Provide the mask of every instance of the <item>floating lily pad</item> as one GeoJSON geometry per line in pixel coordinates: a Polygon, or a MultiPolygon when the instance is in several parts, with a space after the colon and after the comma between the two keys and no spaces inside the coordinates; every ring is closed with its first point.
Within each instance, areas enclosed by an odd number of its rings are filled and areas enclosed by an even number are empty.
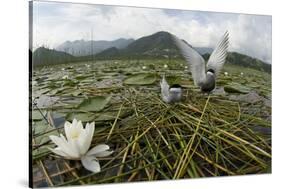
{"type": "Polygon", "coordinates": [[[33,90],[33,96],[37,97],[48,92],[49,91],[51,90],[47,88],[43,88],[45,89],[35,90],[37,91],[33,90]]]}
{"type": "Polygon", "coordinates": [[[118,113],[117,111],[115,112],[106,112],[99,115],[95,120],[96,121],[106,121],[115,120],[116,117],[118,113]]]}
{"type": "Polygon", "coordinates": [[[43,117],[39,111],[37,110],[33,110],[32,113],[32,120],[42,120],[43,118],[43,117]]]}
{"type": "Polygon", "coordinates": [[[72,92],[71,95],[76,96],[80,95],[82,92],[83,91],[77,90],[76,90],[72,92]]]}
{"type": "Polygon", "coordinates": [[[135,74],[128,77],[124,80],[124,83],[130,85],[146,85],[153,84],[156,80],[156,74],[148,73],[138,73],[140,74],[135,74]]]}
{"type": "Polygon", "coordinates": [[[56,95],[59,91],[60,93],[60,89],[54,89],[48,93],[50,96],[56,95]]]}
{"type": "Polygon", "coordinates": [[[33,123],[33,134],[36,135],[44,133],[48,127],[48,125],[45,120],[41,120],[43,121],[39,121],[35,123],[33,123]]]}
{"type": "Polygon", "coordinates": [[[94,120],[95,116],[93,114],[89,113],[69,113],[66,118],[68,121],[72,121],[74,118],[78,120],[81,120],[83,122],[90,122],[94,120]]]}
{"type": "Polygon", "coordinates": [[[249,84],[247,85],[253,88],[261,88],[261,85],[257,83],[253,83],[255,82],[249,84]]]}
{"type": "Polygon", "coordinates": [[[264,98],[258,95],[258,93],[257,93],[253,91],[254,92],[251,92],[247,94],[233,95],[229,97],[231,100],[244,101],[242,102],[252,103],[256,103],[263,100],[264,98]]]}
{"type": "Polygon", "coordinates": [[[94,111],[94,112],[103,110],[109,102],[111,98],[111,96],[95,96],[97,97],[93,97],[83,100],[82,102],[78,107],[79,110],[86,111],[94,111]]]}
{"type": "Polygon", "coordinates": [[[56,129],[47,124],[45,120],[41,120],[43,121],[37,122],[36,121],[35,125],[33,125],[33,129],[34,139],[35,144],[39,145],[48,141],[49,140],[49,136],[53,135],[58,136],[59,134],[58,130],[54,130],[56,129]]]}
{"type": "Polygon", "coordinates": [[[241,93],[246,94],[250,92],[251,90],[250,88],[242,85],[241,84],[232,82],[233,83],[230,83],[224,87],[224,90],[229,93],[241,93]]]}
{"type": "MultiPolygon", "coordinates": [[[[95,121],[108,121],[115,120],[118,114],[118,111],[110,111],[108,112],[100,113],[100,114],[96,116],[95,121]]],[[[129,116],[131,114],[132,114],[133,111],[131,110],[122,110],[119,115],[118,117],[119,119],[122,118],[129,116]]]]}
{"type": "Polygon", "coordinates": [[[57,103],[57,102],[59,99],[59,97],[52,97],[45,95],[40,96],[36,101],[38,109],[39,108],[45,108],[50,107],[57,103]]]}
{"type": "Polygon", "coordinates": [[[46,145],[46,144],[38,148],[33,150],[32,153],[33,158],[34,160],[42,157],[42,154],[48,153],[50,150],[47,148],[54,148],[55,145],[53,144],[46,145]]]}
{"type": "Polygon", "coordinates": [[[79,75],[76,75],[75,79],[79,80],[83,80],[91,76],[92,75],[87,74],[89,75],[81,74],[77,74],[79,75]]]}
{"type": "Polygon", "coordinates": [[[48,82],[47,85],[48,89],[51,89],[49,90],[53,89],[57,89],[61,87],[61,82],[59,81],[54,82],[56,81],[54,81],[50,81],[52,82],[48,82]]]}
{"type": "Polygon", "coordinates": [[[75,86],[80,82],[72,80],[71,80],[67,79],[69,80],[65,80],[63,83],[63,86],[75,86]]]}

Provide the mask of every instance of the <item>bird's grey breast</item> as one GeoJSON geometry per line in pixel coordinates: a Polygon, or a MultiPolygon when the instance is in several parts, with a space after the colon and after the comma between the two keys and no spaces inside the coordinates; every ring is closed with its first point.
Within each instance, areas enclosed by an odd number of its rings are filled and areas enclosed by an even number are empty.
{"type": "Polygon", "coordinates": [[[205,83],[204,81],[201,86],[201,90],[204,92],[208,92],[212,91],[215,87],[215,78],[214,74],[207,74],[206,77],[205,83]]]}
{"type": "Polygon", "coordinates": [[[182,94],[180,93],[171,93],[169,97],[169,101],[172,103],[181,101],[182,94]]]}
{"type": "Polygon", "coordinates": [[[180,88],[170,88],[169,90],[169,94],[168,101],[169,103],[173,103],[181,101],[182,97],[182,89],[180,88]]]}

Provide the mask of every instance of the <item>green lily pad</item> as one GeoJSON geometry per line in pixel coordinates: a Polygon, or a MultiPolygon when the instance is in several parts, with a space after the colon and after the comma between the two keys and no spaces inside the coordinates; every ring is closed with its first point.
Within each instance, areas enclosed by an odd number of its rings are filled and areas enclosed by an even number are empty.
{"type": "Polygon", "coordinates": [[[63,84],[63,86],[72,86],[72,87],[77,85],[79,82],[78,81],[70,80],[65,80],[63,84]]]}
{"type": "Polygon", "coordinates": [[[106,121],[115,120],[116,117],[118,113],[117,111],[115,112],[106,112],[99,115],[95,120],[96,121],[106,121]]]}
{"type": "Polygon", "coordinates": [[[244,86],[238,83],[233,82],[231,83],[230,83],[224,87],[224,90],[229,93],[241,93],[246,94],[250,92],[251,92],[251,88],[244,86]]]}
{"type": "Polygon", "coordinates": [[[46,93],[50,91],[50,89],[46,88],[41,89],[36,91],[33,91],[33,95],[36,97],[46,93]]]}
{"type": "MultiPolygon", "coordinates": [[[[118,111],[109,111],[111,112],[106,112],[102,113],[98,116],[97,117],[95,120],[96,121],[108,121],[115,120],[118,114],[118,111]]],[[[133,113],[133,110],[122,110],[119,115],[118,119],[121,119],[130,115],[133,113]]]]}
{"type": "Polygon", "coordinates": [[[32,120],[42,120],[43,118],[43,117],[39,111],[37,110],[33,110],[32,113],[32,120]]]}
{"type": "Polygon", "coordinates": [[[67,120],[72,122],[74,118],[78,120],[81,120],[83,122],[90,122],[94,120],[95,116],[93,114],[89,113],[71,113],[67,114],[66,118],[67,120]]]}
{"type": "Polygon", "coordinates": [[[135,74],[128,77],[124,80],[124,83],[130,85],[146,85],[153,84],[156,80],[156,74],[148,73],[138,73],[140,74],[135,74]]]}
{"type": "Polygon", "coordinates": [[[43,121],[35,122],[37,123],[33,124],[32,128],[33,130],[33,134],[35,135],[44,133],[48,128],[49,127],[45,120],[41,120],[43,121]]]}
{"type": "Polygon", "coordinates": [[[79,90],[75,90],[75,91],[71,93],[71,95],[76,96],[80,95],[80,94],[83,92],[79,90]]]}
{"type": "Polygon", "coordinates": [[[83,100],[79,106],[78,107],[79,110],[86,111],[92,111],[96,112],[100,111],[104,109],[111,99],[111,96],[96,96],[94,97],[93,97],[83,100]]]}
{"type": "Polygon", "coordinates": [[[48,93],[50,96],[55,95],[62,90],[59,89],[54,89],[52,90],[48,93]]]}
{"type": "Polygon", "coordinates": [[[48,141],[49,141],[49,136],[53,135],[58,136],[59,134],[58,130],[55,130],[54,128],[47,124],[45,120],[38,122],[34,125],[33,124],[33,128],[34,140],[35,144],[39,145],[44,143],[48,141]]]}
{"type": "Polygon", "coordinates": [[[52,82],[48,82],[46,86],[49,88],[47,89],[51,89],[49,90],[54,89],[60,88],[61,84],[61,82],[60,81],[54,82],[56,81],[50,81],[52,82]]]}
{"type": "Polygon", "coordinates": [[[47,147],[52,148],[56,145],[53,144],[49,144],[51,145],[45,145],[38,148],[32,151],[33,160],[34,159],[36,159],[43,154],[47,153],[51,150],[47,149],[49,148],[47,147]]]}
{"type": "Polygon", "coordinates": [[[89,75],[81,74],[77,74],[79,75],[76,75],[75,79],[79,80],[83,80],[91,76],[92,75],[87,74],[89,75]]]}

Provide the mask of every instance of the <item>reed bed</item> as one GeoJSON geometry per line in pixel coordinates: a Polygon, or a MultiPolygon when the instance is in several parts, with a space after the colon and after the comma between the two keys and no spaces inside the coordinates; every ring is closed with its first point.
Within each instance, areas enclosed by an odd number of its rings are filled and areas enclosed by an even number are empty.
{"type": "MultiPolygon", "coordinates": [[[[271,121],[263,118],[259,112],[249,113],[251,106],[231,100],[224,96],[201,94],[192,90],[185,94],[185,98],[181,103],[173,104],[165,104],[156,92],[148,92],[144,89],[131,87],[121,89],[122,98],[113,105],[118,111],[113,121],[96,122],[96,131],[93,138],[92,146],[102,143],[107,143],[114,152],[111,156],[99,159],[101,166],[101,172],[97,173],[88,172],[81,166],[80,162],[63,159],[46,150],[33,156],[33,182],[35,187],[44,186],[59,186],[110,183],[179,179],[234,175],[242,175],[266,173],[271,173],[271,134],[266,134],[253,128],[258,127],[271,129],[271,121]]],[[[52,128],[43,133],[33,136],[32,151],[52,145],[48,139],[39,146],[35,142],[38,137],[56,132],[63,133],[63,128],[52,128]]],[[[46,117],[46,121],[51,127],[51,123],[46,117]]],[[[107,88],[103,93],[108,93],[107,88]]]]}

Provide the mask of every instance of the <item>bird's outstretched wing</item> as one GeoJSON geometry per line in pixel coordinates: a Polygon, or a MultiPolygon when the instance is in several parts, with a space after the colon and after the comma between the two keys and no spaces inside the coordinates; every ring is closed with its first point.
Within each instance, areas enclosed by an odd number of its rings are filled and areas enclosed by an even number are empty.
{"type": "Polygon", "coordinates": [[[197,52],[188,44],[174,35],[172,35],[173,40],[188,64],[190,66],[192,75],[194,82],[195,85],[199,86],[204,82],[206,78],[205,67],[205,62],[202,56],[197,52]]]}
{"type": "Polygon", "coordinates": [[[164,75],[161,82],[160,80],[161,91],[161,95],[162,99],[164,102],[168,102],[169,100],[169,88],[170,88],[168,83],[167,82],[165,78],[165,77],[164,75]]]}
{"type": "Polygon", "coordinates": [[[225,33],[214,50],[210,56],[210,57],[207,64],[207,70],[211,69],[214,70],[216,76],[218,76],[218,75],[224,64],[227,56],[227,52],[229,43],[229,35],[227,31],[225,33]]]}

